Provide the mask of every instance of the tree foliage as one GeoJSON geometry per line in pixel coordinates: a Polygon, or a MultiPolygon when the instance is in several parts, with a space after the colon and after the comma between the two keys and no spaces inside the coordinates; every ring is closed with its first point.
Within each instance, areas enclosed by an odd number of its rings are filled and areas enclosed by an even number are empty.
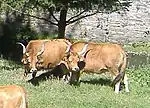
{"type": "Polygon", "coordinates": [[[66,26],[77,21],[81,19],[98,13],[105,12],[112,12],[120,10],[126,10],[129,5],[130,2],[127,0],[121,0],[123,1],[117,0],[5,0],[3,1],[1,0],[1,10],[5,11],[7,10],[11,11],[15,11],[21,14],[23,14],[32,17],[47,21],[48,22],[58,27],[58,36],[59,38],[63,38],[65,33],[65,30],[66,26]],[[43,10],[49,12],[53,20],[44,18],[45,17],[34,16],[31,12],[35,11],[38,10],[43,10]],[[70,14],[68,13],[72,13],[74,14],[69,15],[70,14]],[[70,16],[68,18],[68,15],[70,16]],[[58,15],[59,13],[59,17],[58,15]]]}

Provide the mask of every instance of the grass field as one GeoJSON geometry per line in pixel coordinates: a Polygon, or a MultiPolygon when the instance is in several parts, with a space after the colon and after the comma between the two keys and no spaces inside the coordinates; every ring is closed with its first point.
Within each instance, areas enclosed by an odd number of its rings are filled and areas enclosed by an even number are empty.
{"type": "Polygon", "coordinates": [[[11,84],[15,84],[19,85],[24,86],[27,92],[27,97],[29,108],[149,108],[150,104],[150,86],[150,67],[148,66],[143,67],[145,68],[133,69],[127,69],[126,71],[129,78],[129,83],[130,93],[125,93],[124,88],[119,95],[114,93],[113,88],[109,86],[110,81],[110,77],[106,77],[105,75],[89,75],[83,74],[82,77],[82,81],[80,85],[81,86],[73,86],[66,84],[61,80],[53,79],[42,80],[40,81],[38,86],[34,86],[33,84],[26,81],[22,79],[23,74],[24,70],[22,65],[18,65],[11,61],[3,60],[5,59],[0,59],[0,84],[2,85],[11,84]]]}

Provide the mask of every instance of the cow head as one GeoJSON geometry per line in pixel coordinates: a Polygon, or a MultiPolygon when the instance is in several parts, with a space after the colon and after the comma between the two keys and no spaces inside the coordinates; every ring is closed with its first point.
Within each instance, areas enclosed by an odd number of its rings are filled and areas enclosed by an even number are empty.
{"type": "Polygon", "coordinates": [[[85,67],[85,61],[86,55],[89,50],[87,51],[88,44],[86,44],[82,50],[81,52],[76,52],[70,49],[70,51],[69,56],[68,54],[66,58],[68,59],[66,59],[69,69],[73,71],[79,71],[85,67]]]}
{"type": "Polygon", "coordinates": [[[46,44],[42,44],[41,50],[39,52],[35,51],[31,51],[34,49],[32,49],[28,51],[26,50],[25,46],[21,43],[16,43],[19,44],[23,47],[23,56],[21,61],[25,67],[25,70],[27,70],[26,75],[28,72],[32,72],[30,73],[37,71],[37,65],[39,62],[38,57],[39,59],[39,56],[43,54],[44,50],[44,45],[46,44]]]}
{"type": "Polygon", "coordinates": [[[25,47],[22,43],[18,42],[16,43],[19,44],[22,46],[23,50],[23,56],[21,62],[25,65],[29,64],[31,61],[30,56],[28,52],[26,52],[26,48],[25,47]]]}

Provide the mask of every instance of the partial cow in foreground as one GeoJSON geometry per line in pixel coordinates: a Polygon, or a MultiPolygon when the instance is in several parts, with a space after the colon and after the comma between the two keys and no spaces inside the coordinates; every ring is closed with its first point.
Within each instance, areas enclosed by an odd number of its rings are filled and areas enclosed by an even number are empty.
{"type": "Polygon", "coordinates": [[[25,68],[25,72],[24,76],[27,76],[28,73],[32,73],[32,75],[33,79],[36,75],[37,71],[44,69],[51,69],[60,64],[60,63],[62,59],[65,55],[66,51],[67,53],[69,48],[70,48],[71,44],[67,39],[54,39],[52,40],[34,40],[30,41],[26,47],[25,49],[25,46],[23,44],[19,43],[20,44],[23,46],[23,54],[22,63],[24,64],[25,68]]]}
{"type": "Polygon", "coordinates": [[[90,73],[96,73],[100,74],[106,72],[110,72],[114,78],[113,83],[115,86],[115,92],[119,94],[120,82],[123,78],[124,80],[125,88],[126,92],[129,92],[128,85],[127,77],[125,73],[125,71],[127,60],[125,52],[120,45],[117,44],[105,43],[98,44],[98,43],[77,42],[73,44],[72,45],[70,48],[69,55],[63,60],[67,61],[69,68],[72,72],[72,76],[71,81],[78,81],[80,76],[80,74],[79,74],[82,69],[83,72],[90,73]]]}
{"type": "Polygon", "coordinates": [[[24,88],[20,86],[14,85],[8,85],[4,86],[0,86],[0,108],[26,108],[28,107],[26,97],[26,92],[24,88]]]}

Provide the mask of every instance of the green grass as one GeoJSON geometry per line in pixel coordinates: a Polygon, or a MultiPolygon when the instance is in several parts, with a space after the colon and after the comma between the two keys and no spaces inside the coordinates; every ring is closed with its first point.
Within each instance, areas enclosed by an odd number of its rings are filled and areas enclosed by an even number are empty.
{"type": "Polygon", "coordinates": [[[124,45],[125,50],[135,52],[143,52],[150,53],[150,42],[139,42],[135,43],[129,44],[124,45]]]}
{"type": "Polygon", "coordinates": [[[54,79],[48,79],[44,81],[39,81],[39,86],[35,86],[28,82],[22,79],[24,69],[23,69],[22,65],[18,65],[11,61],[3,60],[5,59],[0,59],[0,84],[2,85],[11,84],[15,84],[19,85],[24,86],[27,92],[27,96],[29,107],[30,108],[149,108],[150,104],[150,74],[149,70],[150,70],[149,66],[145,66],[144,68],[134,69],[127,69],[127,74],[129,78],[129,83],[130,93],[126,93],[123,88],[120,94],[115,94],[112,87],[109,86],[110,78],[111,77],[107,77],[104,75],[89,75],[83,74],[82,77],[82,81],[80,85],[81,86],[73,86],[63,83],[63,81],[54,79]]]}

